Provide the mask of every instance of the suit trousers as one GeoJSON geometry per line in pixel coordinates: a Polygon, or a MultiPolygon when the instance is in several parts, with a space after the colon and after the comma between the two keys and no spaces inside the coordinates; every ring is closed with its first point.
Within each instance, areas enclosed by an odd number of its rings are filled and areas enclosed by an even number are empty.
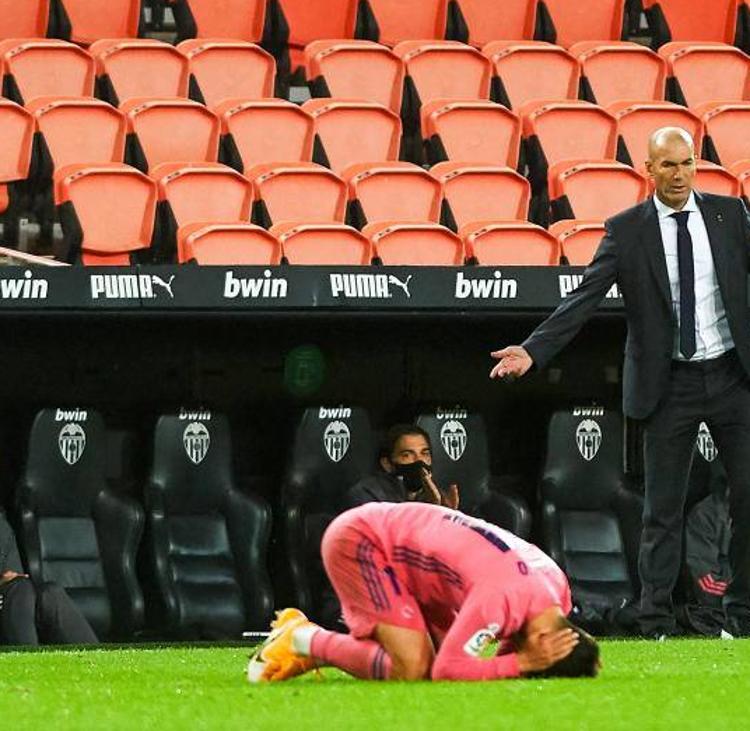
{"type": "Polygon", "coordinates": [[[696,363],[673,361],[668,391],[652,415],[644,421],[644,462],[646,487],[639,569],[642,586],[640,613],[640,628],[644,635],[674,632],[676,627],[672,601],[672,593],[680,571],[683,553],[683,521],[691,462],[700,421],[706,422],[728,475],[732,529],[729,556],[732,578],[724,599],[729,631],[741,634],[750,633],[750,382],[735,352],[732,350],[718,358],[696,363]]]}

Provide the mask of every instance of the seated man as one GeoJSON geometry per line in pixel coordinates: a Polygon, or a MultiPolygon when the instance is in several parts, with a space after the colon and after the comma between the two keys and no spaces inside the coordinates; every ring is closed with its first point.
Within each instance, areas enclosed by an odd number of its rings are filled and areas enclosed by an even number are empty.
{"type": "Polygon", "coordinates": [[[98,641],[90,625],[63,589],[53,582],[35,586],[23,569],[12,529],[0,511],[0,644],[21,645],[39,645],[41,641],[53,644],[92,644],[98,641]]]}
{"type": "Polygon", "coordinates": [[[247,672],[250,682],[284,680],[324,665],[332,665],[362,679],[434,679],[477,680],[536,675],[595,676],[600,668],[598,647],[594,639],[565,619],[571,609],[570,588],[563,572],[542,550],[491,524],[439,506],[415,503],[401,504],[376,503],[342,513],[327,530],[322,545],[324,565],[342,605],[350,636],[325,630],[308,621],[299,610],[289,609],[279,612],[270,636],[250,659],[247,672]]]}

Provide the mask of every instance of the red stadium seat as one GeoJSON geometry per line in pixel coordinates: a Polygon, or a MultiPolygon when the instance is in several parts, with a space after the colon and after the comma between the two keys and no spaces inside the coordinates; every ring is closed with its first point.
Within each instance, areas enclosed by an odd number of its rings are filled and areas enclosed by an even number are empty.
{"type": "Polygon", "coordinates": [[[723,166],[728,169],[738,161],[750,158],[750,138],[747,132],[750,121],[750,102],[716,102],[703,105],[692,110],[703,119],[705,135],[704,147],[707,154],[703,154],[706,158],[723,166]]]}
{"type": "Polygon", "coordinates": [[[386,220],[404,222],[440,222],[442,185],[436,178],[419,166],[405,162],[376,163],[365,163],[354,165],[343,171],[342,176],[348,185],[350,208],[350,218],[355,226],[361,228],[367,224],[386,220]]]}
{"type": "Polygon", "coordinates": [[[172,45],[153,40],[98,40],[90,46],[89,51],[96,61],[98,90],[98,95],[115,106],[134,98],[149,97],[188,97],[189,68],[187,59],[172,45]]]}
{"type": "Polygon", "coordinates": [[[389,46],[394,46],[401,41],[414,39],[427,40],[439,40],[445,37],[447,18],[447,0],[420,0],[416,2],[405,2],[401,0],[359,0],[358,27],[362,27],[362,36],[389,46]]]}
{"type": "Polygon", "coordinates": [[[239,266],[275,266],[281,262],[281,246],[277,239],[264,229],[251,223],[192,223],[178,229],[178,263],[193,262],[200,265],[239,266]]]}
{"type": "Polygon", "coordinates": [[[571,266],[587,266],[591,261],[605,233],[605,228],[602,221],[581,220],[571,219],[558,221],[550,225],[549,232],[557,238],[561,245],[562,255],[571,266]]]}
{"type": "Polygon", "coordinates": [[[312,157],[314,137],[314,121],[308,113],[295,104],[281,100],[265,99],[261,100],[228,100],[218,105],[215,110],[221,121],[222,131],[222,161],[241,172],[257,164],[284,161],[310,161],[312,157]]]}
{"type": "Polygon", "coordinates": [[[309,161],[258,165],[247,170],[247,177],[252,182],[255,194],[254,221],[267,228],[275,224],[287,222],[306,223],[345,222],[348,189],[344,181],[327,168],[309,161]]]}
{"type": "Polygon", "coordinates": [[[280,241],[285,259],[292,265],[322,265],[345,266],[370,265],[373,255],[371,242],[357,230],[347,225],[335,223],[289,223],[276,224],[269,231],[280,241]]]}
{"type": "Polygon", "coordinates": [[[747,207],[750,203],[750,159],[742,160],[735,163],[729,168],[729,172],[737,178],[741,187],[741,194],[747,207]]]}
{"type": "Polygon", "coordinates": [[[459,229],[459,234],[464,241],[467,249],[479,265],[488,266],[557,266],[560,260],[560,246],[556,238],[543,228],[531,223],[515,221],[486,221],[469,224],[459,229]]]}
{"type": "Polygon", "coordinates": [[[92,165],[74,165],[63,168],[56,173],[55,190],[64,237],[62,244],[57,246],[56,258],[71,263],[79,262],[87,265],[129,265],[134,256],[149,249],[153,233],[157,194],[155,182],[134,168],[118,163],[92,165]]]}
{"type": "Polygon", "coordinates": [[[220,132],[220,122],[216,115],[198,103],[183,99],[132,99],[120,106],[128,121],[128,134],[126,161],[147,173],[162,162],[216,162],[218,155],[220,132]]]}
{"type": "Polygon", "coordinates": [[[570,50],[571,54],[577,58],[581,65],[584,88],[586,92],[586,99],[605,107],[615,102],[626,100],[659,101],[665,98],[667,67],[666,61],[657,54],[640,44],[628,42],[616,42],[604,44],[594,41],[576,43],[570,50]]]}
{"type": "Polygon", "coordinates": [[[750,73],[750,57],[734,47],[716,43],[690,43],[672,42],[659,48],[659,54],[667,60],[672,87],[671,96],[672,100],[692,108],[702,104],[716,100],[727,101],[740,101],[748,99],[748,77],[750,73]]]}
{"type": "Polygon", "coordinates": [[[171,5],[178,31],[178,41],[190,38],[204,38],[233,39],[257,42],[262,39],[266,15],[266,0],[171,0],[171,5]]]}
{"type": "Polygon", "coordinates": [[[619,0],[544,0],[544,5],[549,17],[544,20],[544,39],[568,48],[578,41],[596,40],[602,42],[620,40],[622,35],[625,1],[619,0]]]}
{"type": "Polygon", "coordinates": [[[157,261],[173,261],[176,254],[177,229],[188,224],[199,222],[223,223],[244,221],[249,223],[253,198],[253,188],[249,181],[235,170],[217,163],[168,163],[155,167],[150,176],[157,182],[159,205],[159,232],[154,254],[157,261]]]}
{"type": "Polygon", "coordinates": [[[19,39],[42,38],[47,35],[50,11],[50,0],[42,0],[0,0],[0,39],[19,39]]]}
{"type": "Polygon", "coordinates": [[[312,116],[315,124],[316,146],[314,161],[326,165],[339,175],[346,167],[359,162],[372,162],[398,160],[401,134],[401,122],[397,115],[387,108],[375,103],[338,99],[311,99],[303,104],[301,108],[312,116]]]}
{"type": "Polygon", "coordinates": [[[191,98],[212,108],[229,99],[271,98],[274,94],[274,85],[276,66],[274,58],[259,46],[245,41],[226,41],[211,39],[195,39],[183,41],[176,49],[186,56],[189,62],[191,83],[191,98]]]}
{"type": "Polygon", "coordinates": [[[699,160],[697,164],[697,173],[695,179],[695,188],[700,191],[736,197],[740,196],[742,191],[740,182],[735,175],[726,169],[709,161],[699,160]]]}
{"type": "Polygon", "coordinates": [[[458,0],[457,7],[468,30],[468,43],[480,48],[491,41],[500,40],[518,41],[522,39],[531,40],[534,35],[534,28],[537,4],[537,0],[503,0],[503,2],[489,2],[485,0],[458,0]]]}
{"type": "Polygon", "coordinates": [[[618,150],[617,159],[640,170],[644,167],[648,156],[648,141],[652,133],[661,127],[670,126],[681,127],[689,132],[694,140],[696,151],[700,153],[703,136],[703,125],[701,120],[692,112],[679,105],[669,102],[635,102],[623,101],[609,106],[607,110],[615,116],[618,126],[618,150]]]}
{"type": "Polygon", "coordinates": [[[306,75],[314,97],[358,98],[379,103],[398,114],[401,110],[404,78],[404,62],[385,46],[368,41],[357,40],[345,41],[314,41],[305,48],[305,63],[306,75]]]}
{"type": "Polygon", "coordinates": [[[642,0],[643,6],[652,36],[654,47],[658,47],[669,41],[711,41],[732,44],[735,40],[738,7],[742,4],[736,0],[673,0],[642,0]]]}
{"type": "Polygon", "coordinates": [[[459,162],[497,164],[515,168],[518,162],[521,132],[521,122],[518,116],[506,108],[494,102],[438,100],[422,107],[421,113],[422,125],[422,135],[428,150],[427,158],[432,164],[448,160],[459,162]]]}
{"type": "Polygon", "coordinates": [[[51,39],[34,39],[32,40],[9,40],[0,42],[0,72],[2,76],[3,95],[20,104],[25,104],[40,96],[94,96],[95,68],[94,61],[87,52],[72,43],[51,39]]]}
{"type": "Polygon", "coordinates": [[[443,216],[442,223],[455,231],[470,223],[489,220],[526,220],[528,213],[530,194],[530,187],[528,181],[512,169],[498,165],[489,165],[442,162],[432,167],[430,173],[442,182],[444,191],[443,216]]]}
{"type": "Polygon", "coordinates": [[[511,109],[518,109],[525,104],[534,101],[550,99],[577,99],[579,89],[580,65],[564,48],[539,41],[494,41],[482,47],[482,53],[490,59],[493,65],[493,98],[511,109]]]}
{"type": "Polygon", "coordinates": [[[405,223],[393,221],[383,221],[365,226],[362,232],[372,243],[377,256],[385,266],[444,266],[463,265],[466,259],[463,241],[455,233],[440,225],[432,223],[405,223]]]}
{"type": "Polygon", "coordinates": [[[6,244],[16,242],[11,240],[17,236],[17,230],[10,236],[9,229],[10,217],[16,214],[16,201],[20,199],[9,185],[25,181],[29,175],[34,134],[34,120],[31,114],[21,106],[5,99],[0,99],[0,150],[0,214],[7,213],[3,235],[6,244]]]}
{"type": "Polygon", "coordinates": [[[107,0],[106,9],[100,0],[56,0],[57,19],[56,34],[66,39],[82,45],[89,45],[100,39],[115,39],[136,38],[139,34],[141,18],[141,0],[107,0]]]}

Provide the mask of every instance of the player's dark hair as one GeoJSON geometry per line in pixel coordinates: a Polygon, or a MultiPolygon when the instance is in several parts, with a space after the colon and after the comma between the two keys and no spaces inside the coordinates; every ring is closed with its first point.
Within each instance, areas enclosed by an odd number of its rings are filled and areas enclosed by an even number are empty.
{"type": "Polygon", "coordinates": [[[404,436],[422,436],[426,441],[431,449],[431,441],[427,432],[420,427],[413,424],[402,423],[391,426],[383,436],[380,446],[379,457],[391,459],[397,442],[404,436]]]}
{"type": "Polygon", "coordinates": [[[557,629],[573,629],[578,635],[579,641],[571,653],[545,670],[537,673],[528,674],[534,677],[596,677],[600,666],[599,657],[599,646],[593,637],[583,630],[562,617],[557,629]]]}

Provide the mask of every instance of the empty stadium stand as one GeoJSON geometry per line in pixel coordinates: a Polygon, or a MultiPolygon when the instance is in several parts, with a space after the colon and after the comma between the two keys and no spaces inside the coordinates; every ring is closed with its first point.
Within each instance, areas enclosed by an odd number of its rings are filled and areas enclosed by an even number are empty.
{"type": "Polygon", "coordinates": [[[517,221],[479,221],[467,224],[459,230],[459,236],[464,240],[468,254],[481,266],[557,266],[560,261],[560,246],[556,238],[543,228],[532,223],[517,221]]]}
{"type": "Polygon", "coordinates": [[[741,194],[741,188],[739,180],[729,171],[721,166],[705,160],[697,160],[697,173],[695,179],[696,190],[737,197],[741,194]]]}
{"type": "Polygon", "coordinates": [[[178,40],[199,38],[235,39],[256,42],[261,40],[266,19],[266,0],[222,0],[221,7],[217,8],[216,0],[169,0],[177,27],[178,40]]]}
{"type": "Polygon", "coordinates": [[[110,38],[116,39],[135,38],[141,33],[141,0],[108,0],[105,13],[99,0],[52,0],[52,10],[54,14],[54,35],[63,39],[87,46],[98,40],[110,38]]]}
{"type": "Polygon", "coordinates": [[[750,158],[750,145],[748,141],[747,131],[750,120],[750,102],[731,102],[719,101],[702,105],[693,110],[703,119],[705,130],[702,157],[728,168],[740,161],[750,158]]]}
{"type": "Polygon", "coordinates": [[[455,37],[480,48],[491,41],[502,40],[532,40],[534,36],[537,0],[506,0],[501,3],[489,3],[484,0],[458,0],[449,4],[449,25],[455,37]]]}
{"type": "Polygon", "coordinates": [[[739,30],[739,15],[745,13],[742,9],[745,3],[737,0],[713,0],[709,3],[698,0],[641,0],[652,36],[652,47],[657,48],[670,41],[698,41],[719,42],[734,44],[739,30]]]}
{"type": "Polygon", "coordinates": [[[282,255],[281,246],[277,239],[261,227],[250,223],[208,223],[198,222],[179,227],[177,234],[177,258],[179,263],[193,263],[201,265],[244,266],[275,266],[280,264],[282,255]]]}
{"type": "Polygon", "coordinates": [[[585,40],[614,41],[622,39],[625,3],[621,0],[577,0],[573,3],[569,0],[539,0],[537,21],[540,25],[542,39],[569,48],[576,42],[585,40]]]}
{"type": "Polygon", "coordinates": [[[603,222],[570,219],[558,221],[550,225],[549,232],[558,238],[561,248],[561,254],[570,266],[587,266],[591,261],[605,233],[605,228],[603,222]]]}
{"type": "Polygon", "coordinates": [[[400,0],[361,0],[358,5],[357,29],[360,37],[379,42],[392,47],[405,40],[417,39],[424,40],[440,40],[445,38],[447,19],[447,5],[445,0],[425,0],[405,3],[400,0]]]}
{"type": "Polygon", "coordinates": [[[18,217],[26,197],[21,185],[28,177],[30,169],[34,136],[34,118],[26,109],[8,100],[0,99],[0,128],[3,132],[0,136],[0,213],[3,223],[3,237],[6,243],[13,244],[17,242],[18,232],[18,217]]]}
{"type": "Polygon", "coordinates": [[[463,242],[455,233],[440,225],[432,223],[405,223],[394,221],[382,221],[377,223],[372,223],[364,227],[362,233],[370,239],[382,264],[389,266],[401,265],[418,266],[424,265],[441,266],[463,265],[466,255],[463,242]]]}
{"type": "Polygon", "coordinates": [[[39,38],[46,36],[49,25],[50,0],[28,0],[20,4],[17,0],[0,0],[0,39],[39,38]]]}
{"type": "Polygon", "coordinates": [[[373,249],[370,241],[357,230],[347,225],[335,223],[300,223],[289,222],[276,224],[269,230],[281,243],[284,257],[289,264],[333,265],[360,266],[369,265],[373,258],[373,249]]]}

